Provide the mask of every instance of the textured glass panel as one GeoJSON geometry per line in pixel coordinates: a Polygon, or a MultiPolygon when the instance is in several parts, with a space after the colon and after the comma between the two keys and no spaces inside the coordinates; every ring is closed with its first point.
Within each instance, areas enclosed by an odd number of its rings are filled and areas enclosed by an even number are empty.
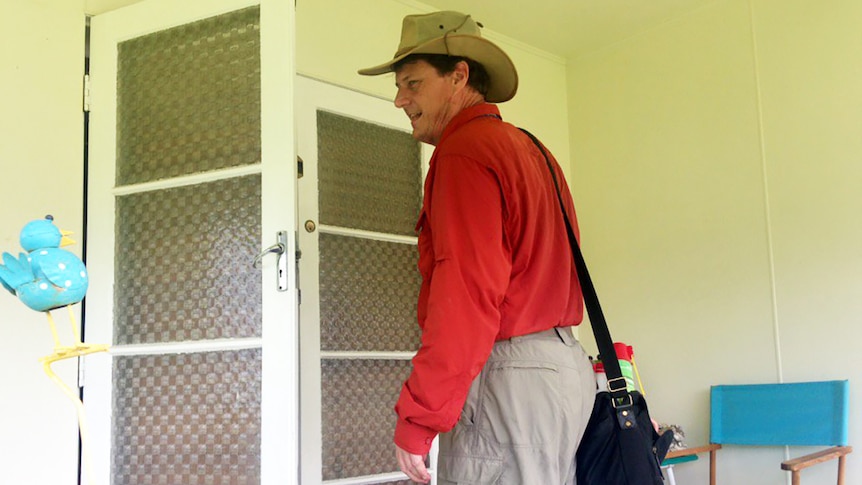
{"type": "Polygon", "coordinates": [[[417,267],[418,254],[416,246],[320,233],[319,239],[320,262],[319,271],[321,346],[323,350],[393,351],[416,351],[420,342],[420,331],[416,321],[416,306],[421,280],[417,267]]]}
{"type": "Polygon", "coordinates": [[[324,480],[370,475],[398,471],[393,455],[392,438],[395,426],[393,407],[397,399],[402,383],[408,376],[411,365],[409,361],[365,360],[324,360],[321,364],[323,386],[322,393],[322,420],[323,466],[322,473],[324,480]]]}
{"type": "Polygon", "coordinates": [[[260,92],[259,7],[252,7],[125,41],[118,45],[118,70],[117,185],[127,185],[211,170],[257,163],[260,159],[260,92]]]}
{"type": "Polygon", "coordinates": [[[318,137],[319,219],[322,224],[403,235],[414,235],[414,230],[421,203],[421,163],[419,143],[407,133],[347,117],[319,111],[317,119],[318,137]]]}
{"type": "Polygon", "coordinates": [[[261,400],[261,350],[234,351],[154,356],[123,356],[114,358],[114,370],[112,484],[218,485],[255,484],[260,480],[261,400]]]}
{"type": "Polygon", "coordinates": [[[251,262],[259,250],[261,237],[260,218],[260,176],[255,175],[184,187],[117,197],[115,264],[115,344],[127,344],[261,336],[261,271],[253,268],[251,262]]]}

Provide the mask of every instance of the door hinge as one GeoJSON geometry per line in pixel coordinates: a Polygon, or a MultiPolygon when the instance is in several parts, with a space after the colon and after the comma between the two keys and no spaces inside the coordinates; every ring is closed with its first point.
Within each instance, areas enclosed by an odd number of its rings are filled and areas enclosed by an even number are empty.
{"type": "Polygon", "coordinates": [[[83,112],[90,112],[91,92],[90,75],[85,73],[83,83],[83,112]]]}
{"type": "Polygon", "coordinates": [[[297,178],[302,178],[304,175],[304,162],[301,157],[297,156],[297,178]]]}
{"type": "Polygon", "coordinates": [[[82,356],[77,357],[78,363],[78,382],[77,384],[79,388],[84,387],[85,381],[85,372],[84,367],[85,361],[82,356]]]}

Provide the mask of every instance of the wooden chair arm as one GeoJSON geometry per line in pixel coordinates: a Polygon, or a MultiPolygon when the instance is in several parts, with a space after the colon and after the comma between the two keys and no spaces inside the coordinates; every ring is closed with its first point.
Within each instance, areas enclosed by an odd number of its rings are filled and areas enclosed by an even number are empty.
{"type": "Polygon", "coordinates": [[[781,469],[789,471],[795,472],[819,463],[842,457],[852,452],[852,446],[837,446],[806,455],[801,457],[786,461],[781,464],[781,469]]]}
{"type": "Polygon", "coordinates": [[[678,450],[668,452],[665,458],[666,459],[696,455],[702,453],[709,452],[710,459],[709,484],[712,485],[716,485],[717,467],[716,458],[718,450],[723,447],[719,444],[711,444],[697,447],[678,450]]]}
{"type": "Polygon", "coordinates": [[[667,459],[680,457],[694,455],[707,452],[713,452],[721,448],[721,444],[710,444],[708,445],[671,451],[668,452],[665,458],[667,459]]]}

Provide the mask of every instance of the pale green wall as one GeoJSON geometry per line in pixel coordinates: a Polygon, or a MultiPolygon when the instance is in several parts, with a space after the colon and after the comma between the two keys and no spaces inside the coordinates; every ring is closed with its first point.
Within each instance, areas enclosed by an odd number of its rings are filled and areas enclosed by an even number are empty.
{"type": "MultiPolygon", "coordinates": [[[[15,253],[20,250],[17,233],[26,222],[52,214],[60,228],[74,231],[79,241],[82,236],[83,162],[82,80],[84,67],[84,18],[82,1],[58,0],[4,2],[4,27],[0,33],[0,90],[3,94],[0,138],[0,250],[15,253]]],[[[0,344],[0,372],[4,389],[0,415],[0,482],[11,484],[42,484],[71,485],[76,483],[77,422],[73,405],[43,372],[38,357],[52,353],[53,343],[46,316],[28,309],[4,290],[0,289],[0,324],[3,334],[0,344]]],[[[75,361],[55,363],[54,368],[65,381],[74,385],[76,373],[75,361]]],[[[63,340],[68,342],[71,336],[68,314],[57,311],[56,321],[63,340]]],[[[81,245],[68,247],[80,255],[81,245]]]]}
{"type": "MultiPolygon", "coordinates": [[[[616,339],[634,344],[654,418],[684,426],[690,446],[708,441],[708,393],[710,384],[851,378],[851,406],[858,404],[861,376],[857,346],[862,336],[862,190],[862,3],[855,0],[816,2],[801,0],[720,0],[643,34],[569,62],[568,77],[574,192],[581,222],[584,249],[616,339]]],[[[781,449],[751,450],[723,450],[718,468],[722,483],[767,485],[785,483],[781,449]]],[[[677,468],[679,483],[705,483],[706,460],[677,468]]],[[[825,484],[836,472],[833,464],[806,471],[806,481],[825,484]]],[[[850,459],[848,484],[862,480],[862,469],[850,459]]],[[[851,444],[862,435],[862,422],[851,420],[851,444]]]]}

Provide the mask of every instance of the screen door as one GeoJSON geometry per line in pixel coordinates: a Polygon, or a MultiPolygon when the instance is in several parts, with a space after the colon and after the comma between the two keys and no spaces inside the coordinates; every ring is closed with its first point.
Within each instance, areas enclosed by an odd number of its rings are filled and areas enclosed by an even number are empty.
{"type": "Polygon", "coordinates": [[[88,341],[111,343],[111,355],[90,357],[85,368],[85,399],[91,423],[92,474],[86,484],[268,484],[296,482],[298,469],[297,414],[297,293],[295,281],[295,164],[293,128],[293,78],[292,73],[293,1],[194,0],[181,2],[149,0],[93,18],[91,38],[92,91],[88,201],[88,264],[91,276],[86,323],[88,341]]]}

